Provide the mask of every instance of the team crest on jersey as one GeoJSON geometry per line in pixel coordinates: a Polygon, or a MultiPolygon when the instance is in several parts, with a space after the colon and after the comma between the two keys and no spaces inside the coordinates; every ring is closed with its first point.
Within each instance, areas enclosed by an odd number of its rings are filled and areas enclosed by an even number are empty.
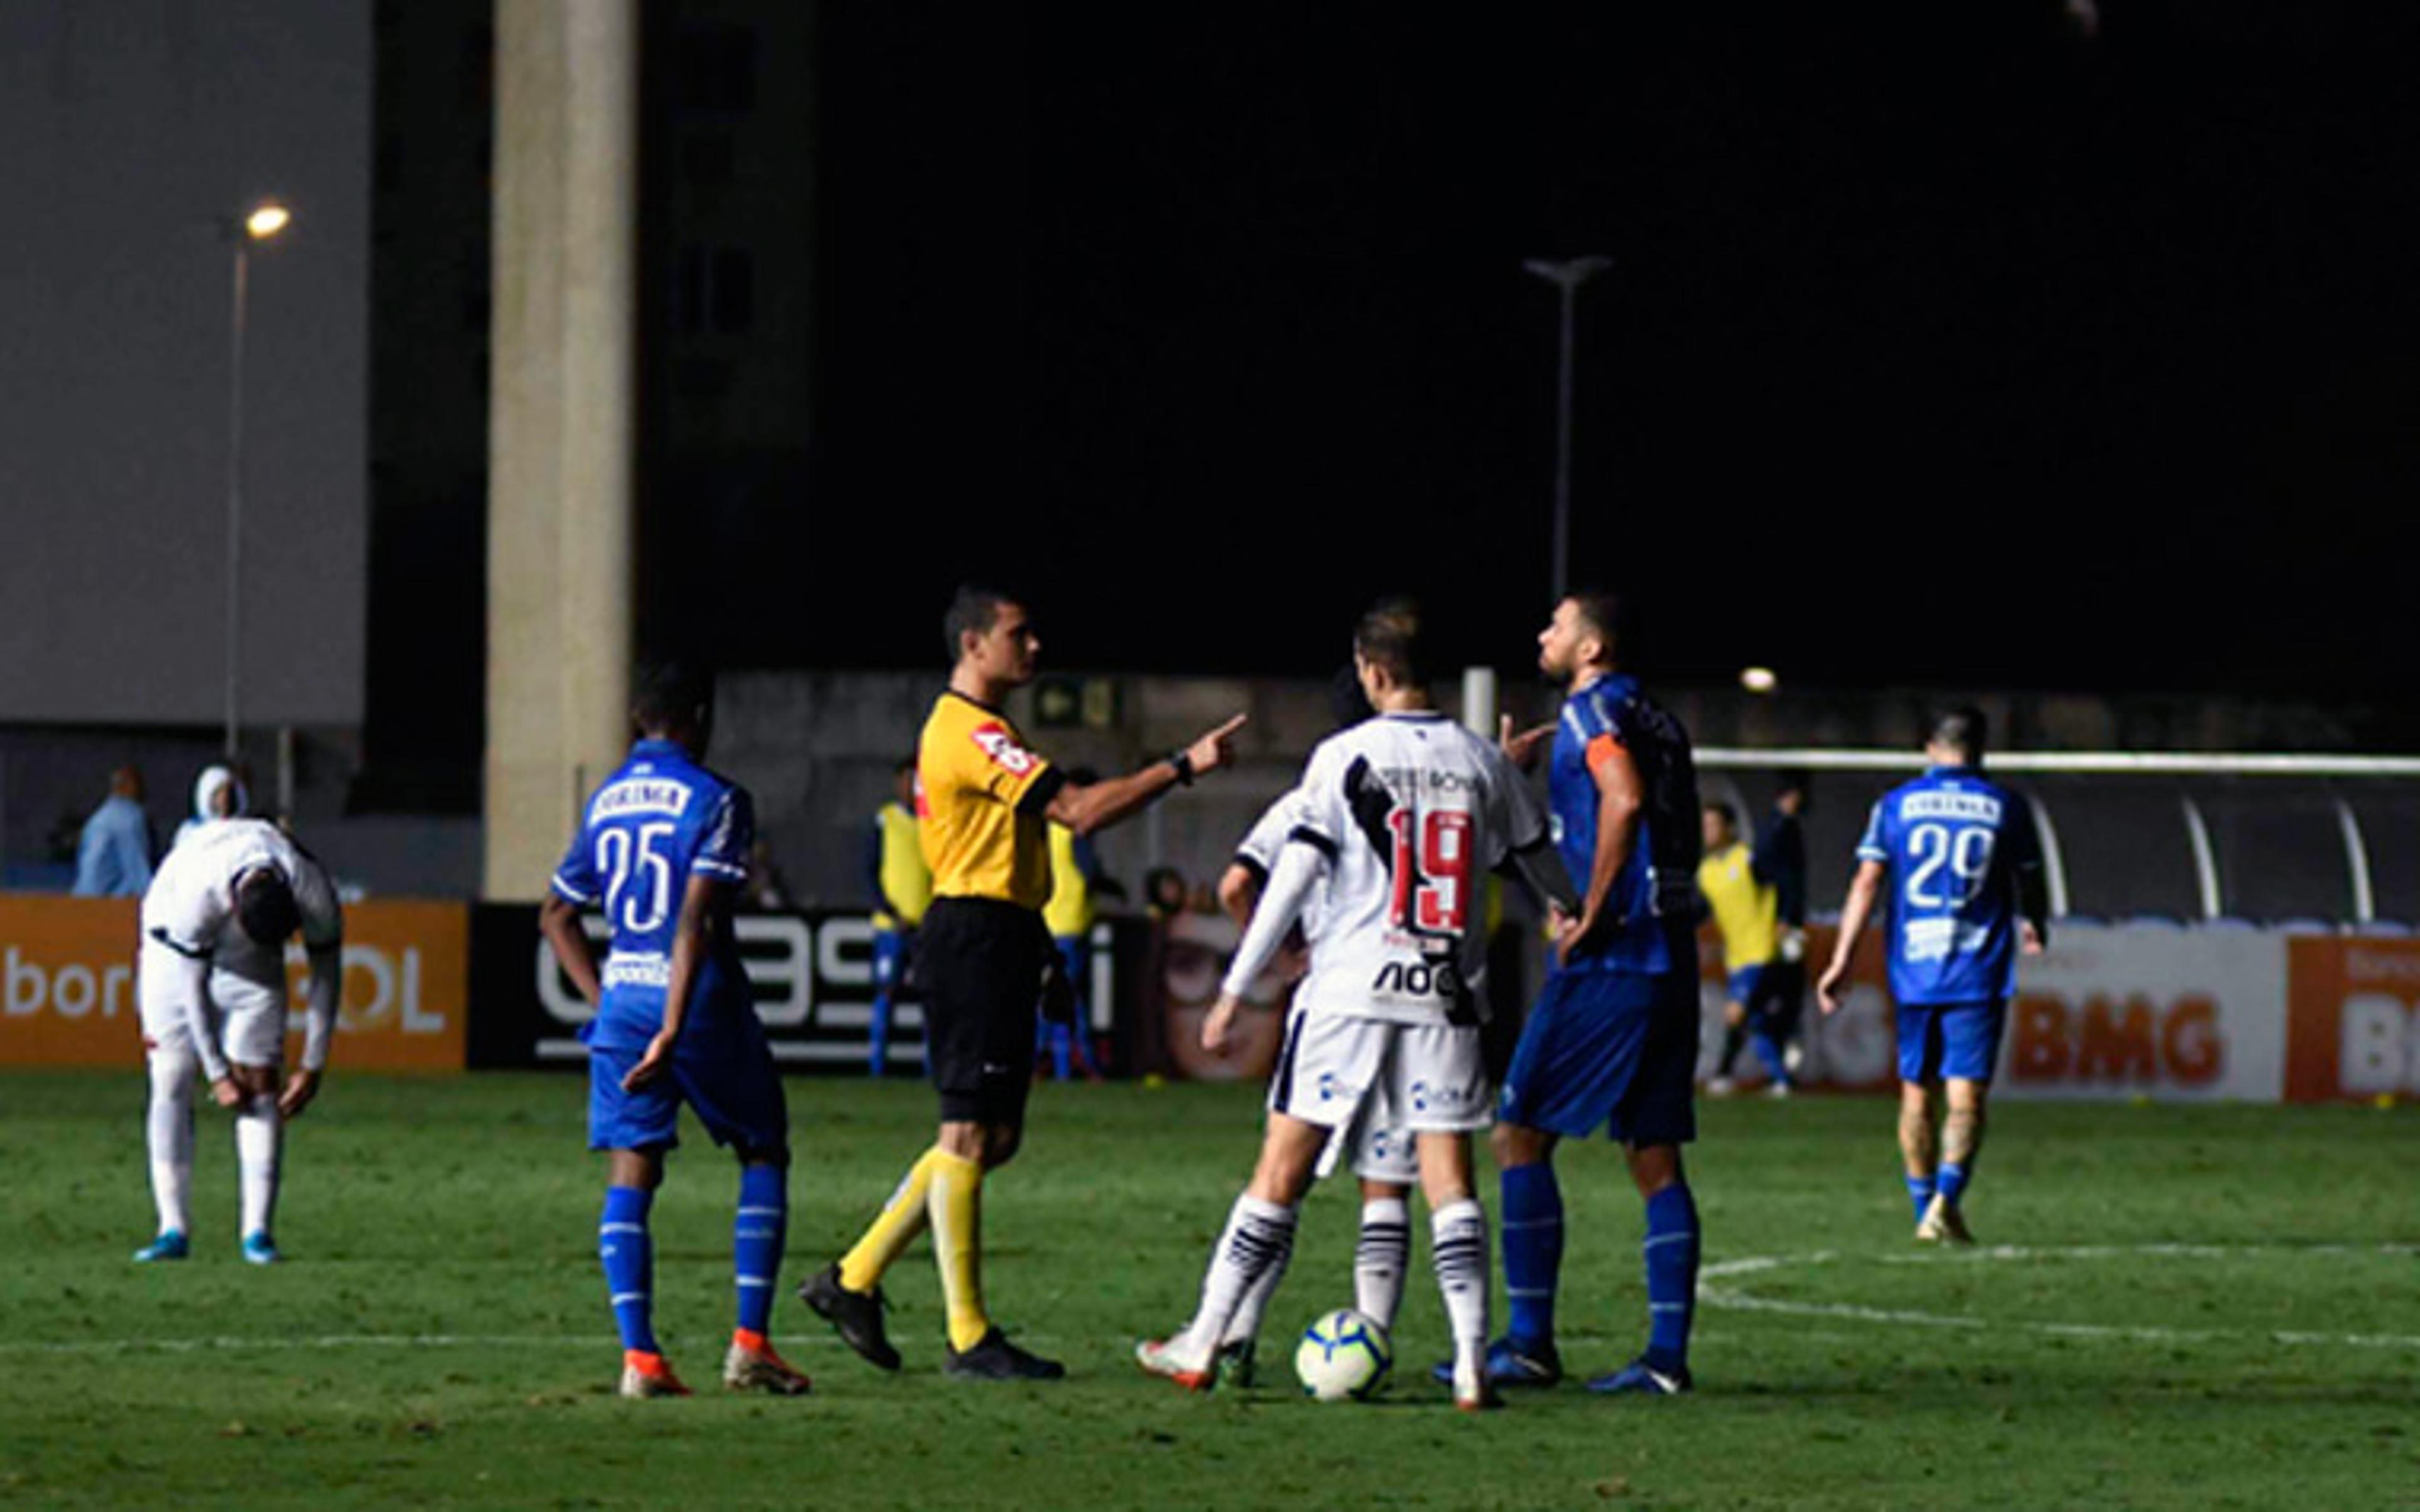
{"type": "Polygon", "coordinates": [[[1013,776],[1023,777],[1034,770],[1039,759],[1035,754],[1019,745],[1004,725],[995,721],[979,726],[971,732],[971,737],[993,764],[1013,776]]]}

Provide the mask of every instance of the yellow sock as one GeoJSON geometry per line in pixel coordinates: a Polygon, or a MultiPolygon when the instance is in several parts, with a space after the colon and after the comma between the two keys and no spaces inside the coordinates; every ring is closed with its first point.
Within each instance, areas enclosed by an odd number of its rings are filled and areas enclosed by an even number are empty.
{"type": "Polygon", "coordinates": [[[961,1351],[970,1349],[990,1331],[983,1302],[980,1271],[980,1193],[984,1171],[978,1163],[936,1149],[930,1158],[935,1162],[929,1196],[936,1257],[940,1274],[948,1316],[948,1335],[952,1349],[961,1351]]]}
{"type": "Polygon", "coordinates": [[[926,1151],[911,1168],[869,1228],[840,1262],[841,1286],[852,1291],[866,1292],[877,1286],[888,1269],[924,1228],[928,1220],[927,1195],[938,1162],[952,1159],[937,1147],[926,1151]]]}

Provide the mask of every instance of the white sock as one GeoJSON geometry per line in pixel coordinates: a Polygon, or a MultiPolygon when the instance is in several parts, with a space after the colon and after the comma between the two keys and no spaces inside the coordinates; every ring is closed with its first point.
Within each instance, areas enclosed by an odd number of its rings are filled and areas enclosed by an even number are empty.
{"type": "Polygon", "coordinates": [[[1374,1198],[1364,1202],[1355,1263],[1356,1309],[1391,1333],[1400,1307],[1410,1246],[1407,1204],[1401,1198],[1374,1198]]]}
{"type": "Polygon", "coordinates": [[[152,1050],[148,1056],[149,1089],[147,1128],[151,1184],[158,1212],[160,1232],[191,1233],[188,1196],[194,1148],[194,1090],[197,1070],[195,1057],[190,1050],[152,1050]]]}
{"type": "Polygon", "coordinates": [[[278,1190],[283,1122],[275,1093],[256,1095],[238,1106],[235,1122],[241,1200],[241,1236],[271,1233],[278,1190]]]}
{"type": "Polygon", "coordinates": [[[1200,1307],[1186,1335],[1205,1353],[1228,1335],[1228,1327],[1257,1283],[1273,1272],[1281,1271],[1290,1254],[1295,1227],[1295,1211],[1245,1195],[1238,1196],[1227,1226],[1216,1245],[1204,1278],[1200,1307]]]}
{"type": "Polygon", "coordinates": [[[1433,1260],[1455,1345],[1458,1382],[1466,1365],[1474,1372],[1482,1365],[1487,1342],[1489,1293],[1489,1242],[1483,1210],[1476,1199],[1464,1198],[1433,1212],[1433,1260]]]}
{"type": "Polygon", "coordinates": [[[1221,1347],[1249,1342],[1256,1338],[1262,1325],[1269,1302],[1281,1280],[1290,1260],[1290,1245],[1245,1293],[1219,1341],[1221,1347]]]}

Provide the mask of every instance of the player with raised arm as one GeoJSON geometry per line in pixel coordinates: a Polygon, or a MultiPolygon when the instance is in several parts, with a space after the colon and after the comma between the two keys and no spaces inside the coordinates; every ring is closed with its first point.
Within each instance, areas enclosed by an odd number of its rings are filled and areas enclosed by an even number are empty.
{"type": "Polygon", "coordinates": [[[189,1252],[188,1192],[193,1150],[193,1088],[197,1066],[218,1105],[233,1110],[239,1159],[242,1257],[256,1265],[278,1260],[272,1226],[280,1181],[284,1122],[300,1116],[316,1096],[329,1057],[341,984],[342,912],[325,869],[274,825],[262,819],[219,818],[189,826],[155,874],[141,904],[137,994],[150,1079],[147,1139],[160,1232],[134,1258],[140,1262],[183,1259],[189,1252]],[[288,988],[284,945],[300,929],[310,964],[304,1044],[300,1067],[284,1078],[288,988]]]}
{"type": "MultiPolygon", "coordinates": [[[[1471,1411],[1497,1404],[1483,1370],[1488,1302],[1486,1222],[1472,1184],[1468,1133],[1487,1124],[1490,1091],[1480,1043],[1486,953],[1476,907],[1482,872],[1509,861],[1544,860],[1546,826],[1503,755],[1436,711],[1427,689],[1426,645],[1418,609],[1396,600],[1363,616],[1354,636],[1357,669],[1376,717],[1319,745],[1297,789],[1295,821],[1202,1032],[1205,1048],[1219,1048],[1250,984],[1307,907],[1315,909],[1316,939],[1275,1077],[1260,1161],[1212,1253],[1195,1317],[1172,1337],[1138,1348],[1142,1366],[1197,1391],[1215,1383],[1215,1351],[1246,1297],[1290,1256],[1298,1205],[1329,1142],[1370,1117],[1400,1121],[1416,1137],[1419,1178],[1432,1212],[1434,1263],[1457,1347],[1451,1381],[1456,1406],[1471,1411]]],[[[1544,866],[1532,873],[1565,897],[1544,866]]]]}
{"type": "Polygon", "coordinates": [[[1856,852],[1858,863],[1843,910],[1832,960],[1817,986],[1823,1013],[1835,1013],[1866,929],[1890,883],[1885,923],[1890,987],[1896,1009],[1900,1102],[1899,1134],[1918,1241],[1972,1242],[1962,1207],[1984,1134],[1986,1104],[2015,980],[2017,955],[2041,953],[2048,938],[2046,897],[2032,811],[2023,797],[1987,779],[1981,771],[1989,726],[1981,710],[1962,706],[1939,717],[1924,748],[1931,766],[1924,776],[1896,788],[1876,803],[1856,852]],[[1936,1129],[1931,1089],[1938,1084],[1947,1106],[1936,1129]]]}
{"type": "MultiPolygon", "coordinates": [[[[1528,1016],[1506,1075],[1492,1145],[1501,1175],[1501,1228],[1510,1318],[1508,1333],[1489,1349],[1488,1373],[1498,1385],[1551,1386],[1562,1378],[1554,1323],[1564,1237],[1562,1199],[1552,1162],[1558,1142],[1603,1129],[1621,1145],[1647,1214],[1643,1253],[1650,1314],[1648,1348],[1627,1366],[1589,1381],[1590,1391],[1669,1396],[1691,1388],[1687,1359],[1700,1239],[1680,1147],[1694,1138],[1693,1077],[1699,1038],[1693,887],[1700,842],[1694,762],[1685,730],[1617,665],[1621,608],[1613,594],[1579,592],[1562,598],[1539,639],[1541,671],[1570,688],[1553,733],[1548,788],[1558,851],[1582,901],[1575,916],[1558,920],[1554,966],[1528,1016]]],[[[1521,755],[1543,730],[1507,746],[1521,755]]]]}
{"type": "Polygon", "coordinates": [[[784,1094],[737,947],[730,914],[748,875],[753,809],[748,792],[702,765],[711,734],[713,682],[706,672],[669,662],[641,668],[632,693],[637,738],[626,761],[591,797],[540,912],[540,927],[558,962],[597,1013],[580,1033],[591,1052],[590,1149],[608,1153],[608,1184],[598,1227],[600,1257],[624,1352],[621,1396],[654,1397],[690,1395],[665,1360],[653,1329],[650,1212],[685,1102],[717,1144],[732,1149],[741,1167],[732,1242],[737,1318],[722,1371],[726,1387],[791,1396],[810,1391],[810,1380],[783,1360],[769,1343],[770,1312],[786,1228],[787,1117],[784,1094]],[[602,912],[612,933],[601,973],[581,922],[582,909],[602,912]]]}
{"type": "Polygon", "coordinates": [[[954,669],[921,733],[917,764],[921,842],[932,870],[934,900],[924,916],[919,980],[924,995],[928,1071],[939,1094],[939,1131],[854,1247],[799,1288],[801,1297],[861,1356],[882,1369],[898,1369],[902,1359],[886,1337],[879,1281],[915,1236],[931,1227],[947,1313],[947,1374],[996,1381],[1060,1379],[1064,1367],[1021,1349],[991,1323],[981,1288],[980,1194],[987,1174],[1010,1162],[1020,1146],[1036,1037],[1038,998],[1056,951],[1039,912],[1050,887],[1047,822],[1085,836],[1139,811],[1163,795],[1229,763],[1239,715],[1168,758],[1124,777],[1081,786],[1026,745],[1001,707],[1008,695],[1035,677],[1040,641],[1023,604],[998,590],[965,585],[954,594],[942,626],[954,669]]]}

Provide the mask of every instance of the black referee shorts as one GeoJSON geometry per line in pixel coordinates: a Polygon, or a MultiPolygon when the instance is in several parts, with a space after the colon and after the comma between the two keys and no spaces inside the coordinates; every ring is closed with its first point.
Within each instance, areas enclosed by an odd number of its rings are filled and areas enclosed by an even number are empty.
{"type": "Polygon", "coordinates": [[[918,948],[918,980],[923,995],[928,1072],[939,1093],[941,1120],[1020,1125],[1032,1083],[1040,995],[1048,955],[1054,949],[1037,911],[996,900],[944,897],[932,903],[923,921],[918,948]]]}

